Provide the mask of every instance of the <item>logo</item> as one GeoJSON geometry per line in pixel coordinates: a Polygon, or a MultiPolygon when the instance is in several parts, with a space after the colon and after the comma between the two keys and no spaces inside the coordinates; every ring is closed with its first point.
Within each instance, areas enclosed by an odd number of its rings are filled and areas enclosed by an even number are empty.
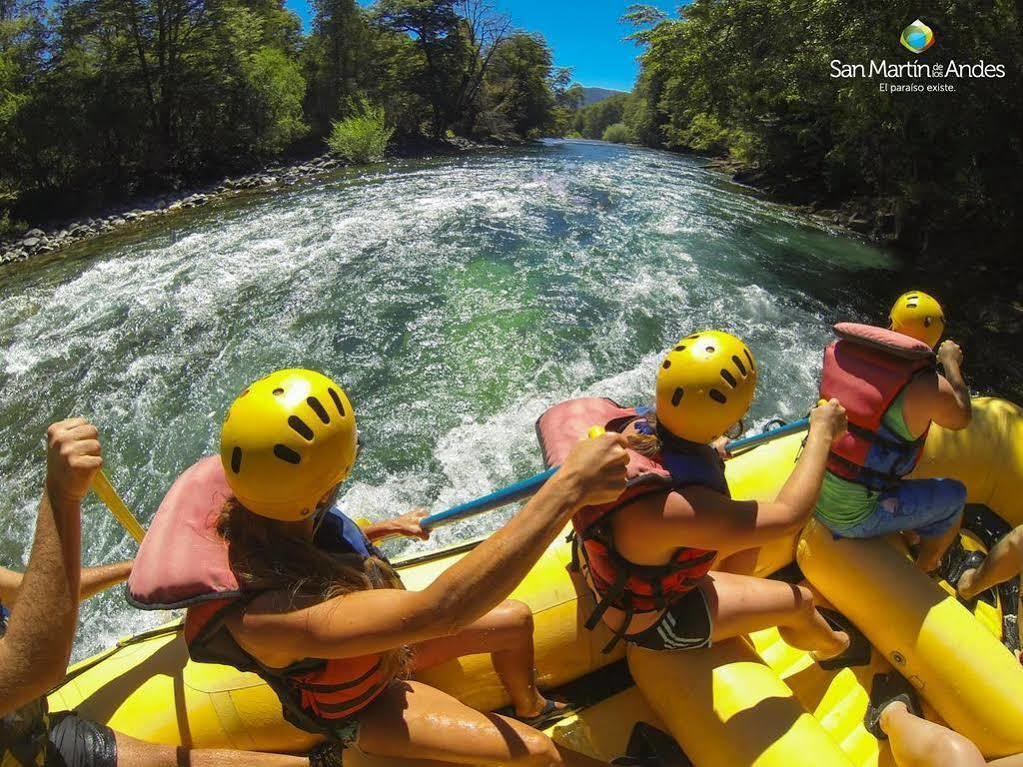
{"type": "Polygon", "coordinates": [[[924,52],[934,44],[934,34],[930,27],[923,23],[921,20],[917,19],[905,28],[902,32],[900,40],[901,44],[910,51],[917,54],[924,52]]]}

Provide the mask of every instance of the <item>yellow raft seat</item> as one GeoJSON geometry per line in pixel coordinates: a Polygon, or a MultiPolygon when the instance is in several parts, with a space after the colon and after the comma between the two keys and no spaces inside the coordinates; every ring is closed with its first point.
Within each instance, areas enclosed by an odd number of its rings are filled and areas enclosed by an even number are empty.
{"type": "MultiPolygon", "coordinates": [[[[812,524],[798,541],[799,561],[813,586],[856,622],[876,647],[871,666],[825,672],[804,653],[788,646],[773,629],[698,651],[671,653],[632,652],[629,660],[636,687],[610,689],[624,651],[601,655],[608,633],[581,628],[593,602],[580,581],[567,571],[571,550],[562,540],[553,545],[513,595],[533,608],[540,683],[555,688],[589,673],[599,691],[593,704],[549,730],[558,741],[605,760],[621,754],[636,721],[646,721],[672,733],[696,767],[892,766],[887,744],[876,741],[862,726],[872,676],[896,666],[920,688],[930,719],[949,722],[993,757],[1023,751],[1023,669],[999,640],[1000,620],[979,621],[938,585],[917,570],[895,541],[834,541],[812,524]]],[[[71,669],[68,680],[49,697],[52,711],[70,708],[132,736],[153,742],[200,747],[227,747],[287,752],[307,748],[310,738],[283,721],[277,699],[258,677],[226,667],[189,662],[178,623],[134,638],[71,669]]],[[[954,476],[968,484],[971,503],[986,504],[1012,525],[1023,522],[1023,508],[1010,489],[1023,475],[1023,410],[1002,400],[980,399],[974,402],[974,422],[959,434],[932,430],[920,476],[954,476]]],[[[736,498],[771,499],[791,470],[802,437],[798,435],[761,447],[728,462],[728,479],[736,498]]],[[[509,703],[486,655],[454,660],[420,677],[479,709],[494,709],[509,703]]],[[[401,564],[401,574],[410,589],[422,588],[473,546],[468,545],[401,564]]],[[[756,571],[765,576],[793,563],[798,543],[794,536],[761,548],[756,571]]],[[[397,767],[398,761],[372,760],[368,763],[397,767]]]]}

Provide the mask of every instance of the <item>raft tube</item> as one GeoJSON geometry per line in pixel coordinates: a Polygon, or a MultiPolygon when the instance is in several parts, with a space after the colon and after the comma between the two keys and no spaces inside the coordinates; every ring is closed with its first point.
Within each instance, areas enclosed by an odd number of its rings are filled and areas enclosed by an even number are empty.
{"type": "MultiPolygon", "coordinates": [[[[825,597],[859,626],[874,645],[919,691],[949,725],[976,744],[990,758],[1023,753],[1023,665],[948,592],[913,565],[897,535],[885,540],[836,540],[824,526],[811,521],[798,543],[798,561],[806,577],[825,597]]],[[[1011,526],[1023,523],[1023,496],[1018,489],[1023,469],[1023,410],[1000,399],[975,400],[970,428],[957,432],[933,428],[922,460],[913,478],[953,477],[964,482],[968,490],[968,502],[986,505],[1011,526]]]]}
{"type": "MultiPolygon", "coordinates": [[[[814,585],[855,621],[879,649],[870,666],[826,672],[770,629],[705,650],[632,658],[634,676],[647,703],[638,706],[635,688],[613,696],[552,729],[555,739],[605,760],[621,753],[636,720],[652,721],[674,734],[698,767],[799,764],[875,767],[888,750],[861,726],[872,675],[888,669],[887,660],[898,647],[926,701],[991,755],[1023,750],[1019,732],[1010,732],[1007,723],[1023,721],[1023,668],[1003,662],[1011,657],[994,636],[981,634],[976,619],[953,602],[941,609],[919,608],[923,587],[892,588],[892,584],[921,578],[936,589],[899,551],[883,541],[863,542],[879,552],[880,570],[865,574],[810,531],[800,541],[800,556],[814,585]],[[966,722],[962,693],[979,703],[966,722]],[[959,635],[969,637],[970,653],[950,646],[959,635]],[[610,728],[597,735],[590,723],[610,728]]],[[[50,698],[51,710],[72,709],[134,737],[153,742],[200,747],[229,747],[284,752],[301,751],[309,746],[309,736],[284,722],[277,699],[258,677],[221,666],[191,663],[176,623],[73,667],[67,680],[50,698]]],[[[620,660],[624,650],[603,656],[600,651],[610,636],[604,628],[588,633],[582,626],[593,605],[586,586],[568,571],[570,547],[562,540],[555,542],[513,595],[533,608],[539,680],[545,689],[561,685],[620,660]]],[[[957,476],[969,485],[971,501],[990,504],[1010,522],[1019,522],[1020,506],[1004,488],[1023,478],[1023,411],[1001,400],[981,399],[974,402],[974,424],[953,436],[933,429],[920,474],[957,476]],[[992,478],[999,466],[1006,476],[992,478]]],[[[728,462],[728,476],[735,498],[772,499],[791,471],[802,437],[798,435],[753,450],[728,462]]],[[[509,703],[486,655],[454,660],[419,677],[479,709],[490,710],[509,703]]],[[[398,566],[409,589],[421,589],[473,547],[469,544],[398,566]]],[[[767,544],[758,553],[756,572],[765,576],[791,564],[796,554],[796,536],[767,544]]],[[[372,765],[397,764],[370,759],[372,765]]]]}

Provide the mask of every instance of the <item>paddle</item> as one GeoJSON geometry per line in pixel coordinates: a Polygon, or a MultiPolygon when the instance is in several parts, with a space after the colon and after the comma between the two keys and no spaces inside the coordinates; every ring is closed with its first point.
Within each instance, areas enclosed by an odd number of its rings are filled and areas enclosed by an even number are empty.
{"type": "Polygon", "coordinates": [[[146,531],[129,510],[103,470],[99,470],[92,483],[92,489],[105,505],[114,517],[121,525],[137,542],[141,543],[146,531]]]}
{"type": "Polygon", "coordinates": [[[809,418],[804,418],[752,436],[731,441],[725,446],[729,456],[734,456],[749,449],[788,435],[797,432],[807,429],[809,425],[809,418]]]}
{"type": "MultiPolygon", "coordinates": [[[[449,509],[426,517],[421,520],[420,525],[424,530],[447,524],[476,515],[531,497],[554,475],[558,467],[552,467],[544,472],[520,481],[480,498],[460,504],[449,509]]],[[[750,437],[729,442],[727,448],[730,455],[734,455],[738,451],[744,451],[807,428],[810,419],[805,418],[750,437]]],[[[602,434],[604,430],[594,426],[590,431],[590,438],[594,436],[598,428],[602,434]]]]}

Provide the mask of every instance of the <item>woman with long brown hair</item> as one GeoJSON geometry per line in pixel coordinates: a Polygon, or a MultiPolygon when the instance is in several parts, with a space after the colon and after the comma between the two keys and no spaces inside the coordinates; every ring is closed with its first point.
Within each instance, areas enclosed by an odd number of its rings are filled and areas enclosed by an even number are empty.
{"type": "Polygon", "coordinates": [[[758,365],[743,341],[722,331],[706,331],[683,338],[664,358],[656,380],[656,410],[619,407],[611,401],[592,397],[559,404],[543,415],[537,425],[548,461],[556,464],[581,425],[597,423],[626,437],[630,448],[629,490],[612,504],[584,509],[575,518],[577,560],[598,603],[586,626],[593,629],[602,621],[615,635],[606,650],[623,640],[630,644],[630,652],[692,650],[709,647],[712,643],[776,625],[788,643],[811,652],[825,666],[862,663],[866,645],[842,616],[829,612],[829,620],[816,608],[809,588],[735,572],[750,551],[771,540],[798,532],[811,515],[819,490],[830,445],[846,430],[845,412],[836,399],[813,409],[804,450],[774,501],[733,500],[715,443],[741,421],[753,401],[758,365]]]}
{"type": "MultiPolygon", "coordinates": [[[[233,494],[214,527],[227,542],[228,565],[238,587],[233,593],[192,604],[186,620],[186,638],[194,659],[227,663],[260,673],[279,695],[288,720],[311,733],[310,744],[323,738],[379,756],[412,757],[477,764],[594,765],[596,761],[560,747],[522,721],[475,711],[445,693],[413,680],[415,669],[461,655],[488,651],[520,714],[532,714],[549,705],[535,689],[533,677],[530,615],[526,606],[505,600],[579,507],[614,500],[624,488],[626,454],[619,434],[584,441],[568,456],[559,472],[509,523],[421,591],[405,591],[396,572],[356,525],[333,508],[339,485],[351,471],[358,447],[352,406],[337,383],[312,371],[287,369],[252,384],[232,405],[221,433],[221,469],[233,494]]],[[[415,513],[370,531],[420,534],[415,513]]]]}

